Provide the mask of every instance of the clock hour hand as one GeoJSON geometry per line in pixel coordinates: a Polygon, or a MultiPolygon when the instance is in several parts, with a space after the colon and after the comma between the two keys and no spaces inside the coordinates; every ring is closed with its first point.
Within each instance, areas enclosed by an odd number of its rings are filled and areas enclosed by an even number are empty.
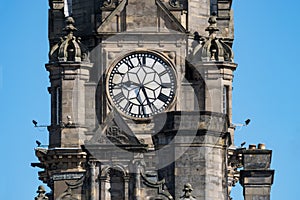
{"type": "Polygon", "coordinates": [[[127,82],[122,82],[113,84],[113,88],[116,89],[120,89],[124,88],[124,87],[128,89],[132,89],[131,85],[132,87],[132,85],[137,86],[133,88],[135,88],[139,86],[138,84],[134,83],[131,81],[125,81],[127,82]]]}
{"type": "Polygon", "coordinates": [[[129,87],[133,86],[139,87],[139,84],[132,81],[128,81],[124,82],[121,84],[128,88],[131,88],[129,87]]]}

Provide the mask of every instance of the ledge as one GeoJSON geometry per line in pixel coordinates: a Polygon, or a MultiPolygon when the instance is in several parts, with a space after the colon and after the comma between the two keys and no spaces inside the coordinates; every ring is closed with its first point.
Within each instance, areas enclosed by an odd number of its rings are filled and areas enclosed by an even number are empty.
{"type": "Polygon", "coordinates": [[[241,170],[240,173],[240,183],[242,186],[249,185],[272,185],[274,180],[274,175],[275,171],[273,170],[241,170]]]}
{"type": "Polygon", "coordinates": [[[197,131],[201,130],[215,132],[223,133],[227,132],[229,126],[229,122],[228,118],[226,114],[219,113],[206,111],[182,111],[184,112],[176,111],[171,111],[173,112],[162,113],[154,116],[154,122],[155,126],[154,128],[156,133],[163,132],[167,132],[179,130],[186,131],[197,131]]]}

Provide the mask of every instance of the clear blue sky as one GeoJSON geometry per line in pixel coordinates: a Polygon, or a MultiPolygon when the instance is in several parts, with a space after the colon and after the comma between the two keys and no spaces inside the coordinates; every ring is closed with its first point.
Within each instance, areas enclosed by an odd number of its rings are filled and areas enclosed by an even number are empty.
{"type": "MultiPolygon", "coordinates": [[[[252,121],[249,126],[236,132],[236,145],[244,141],[248,144],[266,143],[267,147],[273,150],[273,157],[272,168],[276,169],[275,180],[272,190],[272,200],[280,200],[284,199],[295,200],[299,199],[297,191],[299,187],[300,152],[299,148],[300,134],[299,104],[300,100],[299,80],[300,68],[298,61],[300,28],[298,12],[300,5],[299,1],[260,0],[242,1],[235,0],[233,6],[235,14],[235,40],[234,44],[235,61],[240,65],[235,73],[233,100],[233,118],[235,123],[240,123],[249,117],[252,121]]],[[[1,157],[0,169],[2,173],[0,180],[0,199],[12,200],[19,199],[33,199],[37,186],[42,183],[37,180],[38,169],[30,167],[31,162],[37,161],[34,155],[35,140],[40,140],[44,144],[48,143],[48,132],[44,129],[35,129],[31,123],[31,119],[37,119],[40,124],[49,124],[50,110],[49,96],[47,92],[48,83],[48,74],[43,65],[48,61],[47,18],[48,0],[19,1],[15,0],[6,1],[2,0],[0,4],[0,21],[1,27],[0,34],[0,129],[1,137],[0,141],[1,157]]],[[[241,187],[237,187],[233,199],[242,199],[241,187]]]]}

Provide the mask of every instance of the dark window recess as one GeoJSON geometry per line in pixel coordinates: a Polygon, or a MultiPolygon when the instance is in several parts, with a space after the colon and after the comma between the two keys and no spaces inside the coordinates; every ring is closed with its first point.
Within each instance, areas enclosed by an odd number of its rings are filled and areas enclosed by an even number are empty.
{"type": "Polygon", "coordinates": [[[210,7],[210,12],[211,10],[210,14],[213,15],[217,16],[218,14],[218,0],[211,0],[210,7]]]}
{"type": "Polygon", "coordinates": [[[75,47],[73,43],[73,42],[70,41],[68,46],[67,49],[67,61],[75,61],[75,47]]]}
{"type": "Polygon", "coordinates": [[[60,87],[57,87],[56,90],[56,99],[55,97],[56,105],[55,111],[56,115],[56,123],[57,125],[60,124],[61,120],[61,113],[60,115],[61,111],[60,113],[61,109],[61,91],[60,87]]]}
{"type": "Polygon", "coordinates": [[[228,114],[229,106],[229,86],[224,86],[223,89],[223,112],[224,114],[228,114]]]}
{"type": "Polygon", "coordinates": [[[116,200],[124,200],[125,198],[124,193],[125,193],[124,176],[121,171],[113,169],[111,169],[110,172],[110,187],[109,191],[111,196],[111,199],[116,200]]]}

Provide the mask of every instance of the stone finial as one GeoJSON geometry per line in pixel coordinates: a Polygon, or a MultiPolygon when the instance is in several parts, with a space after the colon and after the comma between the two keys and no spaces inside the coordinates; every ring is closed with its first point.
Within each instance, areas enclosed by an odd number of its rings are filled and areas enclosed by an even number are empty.
{"type": "Polygon", "coordinates": [[[216,16],[210,16],[208,21],[209,25],[205,30],[209,32],[209,36],[213,36],[215,38],[217,30],[218,32],[219,30],[219,28],[217,26],[217,20],[216,16]]]}
{"type": "Polygon", "coordinates": [[[195,197],[192,196],[191,193],[193,190],[192,186],[190,186],[192,185],[188,183],[184,185],[184,190],[183,188],[184,195],[180,197],[180,200],[196,200],[195,197]]]}
{"type": "Polygon", "coordinates": [[[44,186],[41,185],[39,186],[38,187],[37,193],[39,194],[35,197],[35,200],[48,200],[48,197],[45,195],[46,191],[44,187],[44,186]]]}
{"type": "Polygon", "coordinates": [[[73,34],[74,31],[77,31],[77,29],[74,24],[75,24],[75,20],[71,17],[67,17],[65,21],[66,25],[64,29],[63,30],[67,32],[69,34],[73,34]]]}

